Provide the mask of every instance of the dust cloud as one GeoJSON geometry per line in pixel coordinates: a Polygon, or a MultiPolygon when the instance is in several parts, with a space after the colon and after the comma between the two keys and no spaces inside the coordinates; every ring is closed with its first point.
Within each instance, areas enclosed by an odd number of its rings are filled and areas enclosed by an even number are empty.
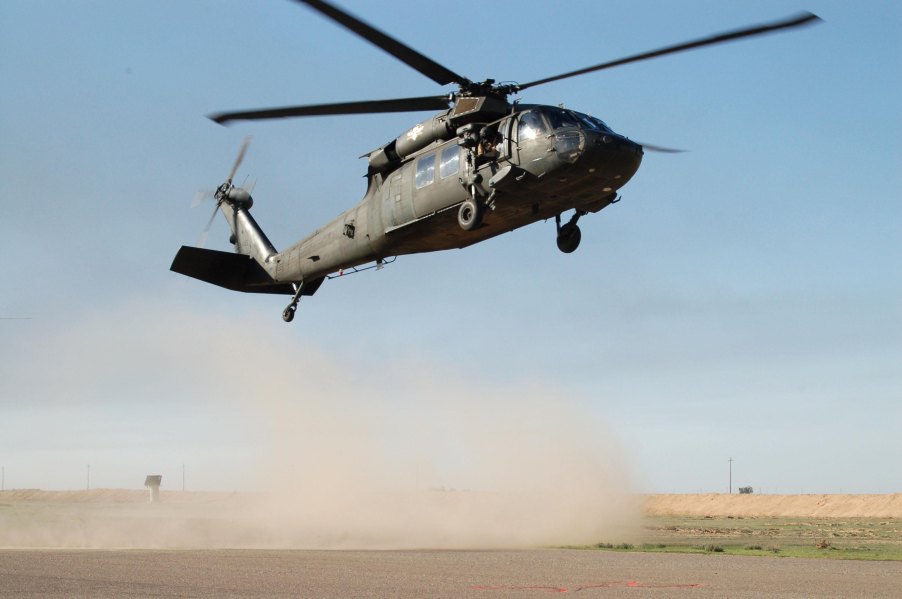
{"type": "MultiPolygon", "coordinates": [[[[241,427],[232,426],[233,442],[255,447],[256,487],[241,493],[180,493],[164,489],[161,504],[148,505],[143,491],[111,491],[67,498],[51,493],[29,499],[0,493],[0,546],[126,547],[381,548],[481,548],[579,544],[628,538],[637,526],[639,506],[630,489],[629,462],[625,450],[586,403],[534,382],[506,383],[467,376],[447,365],[430,363],[425,357],[390,361],[380,356],[373,365],[323,349],[290,336],[266,335],[238,322],[198,346],[196,327],[184,327],[185,320],[209,318],[202,329],[217,330],[213,316],[153,314],[154,327],[129,332],[131,355],[116,355],[127,371],[173,372],[191,364],[195,382],[206,385],[207,404],[221,402],[221,409],[240,414],[241,427]],[[252,347],[243,346],[237,361],[235,339],[256,339],[252,347]]],[[[89,338],[91,351],[121,346],[118,333],[89,321],[72,334],[83,353],[89,338]]],[[[109,376],[109,359],[71,358],[80,380],[109,376]]],[[[68,342],[61,338],[55,346],[65,348],[68,342]]]]}
{"type": "Polygon", "coordinates": [[[472,381],[440,384],[432,379],[407,385],[397,383],[390,395],[352,388],[336,395],[288,399],[287,394],[273,394],[265,404],[272,431],[271,483],[275,491],[264,514],[289,534],[303,533],[320,547],[485,547],[588,543],[622,533],[634,520],[623,453],[603,430],[556,394],[539,390],[477,387],[472,381]]]}

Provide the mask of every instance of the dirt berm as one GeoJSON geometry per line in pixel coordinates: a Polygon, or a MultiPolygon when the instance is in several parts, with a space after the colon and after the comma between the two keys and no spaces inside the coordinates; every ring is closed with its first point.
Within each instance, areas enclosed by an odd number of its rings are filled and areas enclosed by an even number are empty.
{"type": "MultiPolygon", "coordinates": [[[[757,494],[659,494],[643,496],[645,514],[652,516],[777,517],[864,518],[902,518],[902,493],[886,494],[807,494],[785,495],[757,494]]],[[[98,489],[87,491],[51,491],[24,489],[0,492],[0,500],[12,503],[22,502],[41,503],[146,503],[148,495],[146,490],[98,489]]],[[[163,491],[160,496],[165,504],[201,504],[218,503],[241,504],[253,499],[253,494],[232,493],[163,491]]]]}
{"type": "Polygon", "coordinates": [[[663,494],[646,496],[645,513],[652,516],[777,517],[840,518],[902,518],[902,493],[888,494],[815,494],[793,495],[715,494],[663,494]]]}

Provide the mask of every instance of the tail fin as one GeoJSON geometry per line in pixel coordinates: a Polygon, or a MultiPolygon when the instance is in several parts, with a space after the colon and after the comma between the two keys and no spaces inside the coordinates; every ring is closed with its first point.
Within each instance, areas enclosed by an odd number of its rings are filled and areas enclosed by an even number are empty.
{"type": "Polygon", "coordinates": [[[293,294],[295,288],[289,283],[276,283],[253,256],[187,246],[182,246],[173,261],[169,270],[212,284],[232,290],[252,293],[293,294]]]}
{"type": "MultiPolygon", "coordinates": [[[[292,283],[276,282],[254,257],[247,255],[187,246],[182,246],[173,260],[170,270],[199,280],[232,290],[250,293],[281,294],[293,295],[297,289],[292,283]]],[[[324,281],[324,277],[305,283],[301,295],[312,296],[324,281]]]]}

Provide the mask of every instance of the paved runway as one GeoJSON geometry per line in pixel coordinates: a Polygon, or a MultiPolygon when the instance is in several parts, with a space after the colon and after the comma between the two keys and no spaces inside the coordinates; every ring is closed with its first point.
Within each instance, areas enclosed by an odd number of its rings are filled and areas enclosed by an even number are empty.
{"type": "Polygon", "coordinates": [[[504,597],[540,597],[552,594],[575,594],[581,597],[782,597],[902,597],[902,563],[708,555],[632,553],[567,550],[484,551],[434,551],[162,550],[0,550],[0,597],[89,597],[93,598],[146,597],[343,597],[472,597],[488,599],[504,597]]]}

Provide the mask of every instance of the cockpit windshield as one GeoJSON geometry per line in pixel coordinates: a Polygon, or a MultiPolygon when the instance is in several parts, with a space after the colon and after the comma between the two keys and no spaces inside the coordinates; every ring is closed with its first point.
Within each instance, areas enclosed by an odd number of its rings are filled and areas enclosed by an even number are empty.
{"type": "Polygon", "coordinates": [[[564,127],[579,127],[579,123],[576,117],[568,111],[562,109],[546,108],[544,110],[553,129],[558,129],[564,127]]]}
{"type": "Polygon", "coordinates": [[[547,118],[553,130],[565,127],[576,127],[591,131],[609,133],[613,131],[601,120],[586,114],[561,108],[549,107],[541,107],[541,111],[547,118]]]}
{"type": "Polygon", "coordinates": [[[521,142],[535,138],[545,134],[548,125],[553,130],[564,128],[577,128],[598,133],[612,133],[612,131],[604,122],[597,118],[583,113],[556,107],[543,106],[521,113],[519,118],[518,135],[521,142]]]}
{"type": "Polygon", "coordinates": [[[572,111],[573,115],[578,118],[583,127],[591,130],[604,132],[608,133],[613,131],[602,121],[594,117],[578,112],[572,111]]]}

